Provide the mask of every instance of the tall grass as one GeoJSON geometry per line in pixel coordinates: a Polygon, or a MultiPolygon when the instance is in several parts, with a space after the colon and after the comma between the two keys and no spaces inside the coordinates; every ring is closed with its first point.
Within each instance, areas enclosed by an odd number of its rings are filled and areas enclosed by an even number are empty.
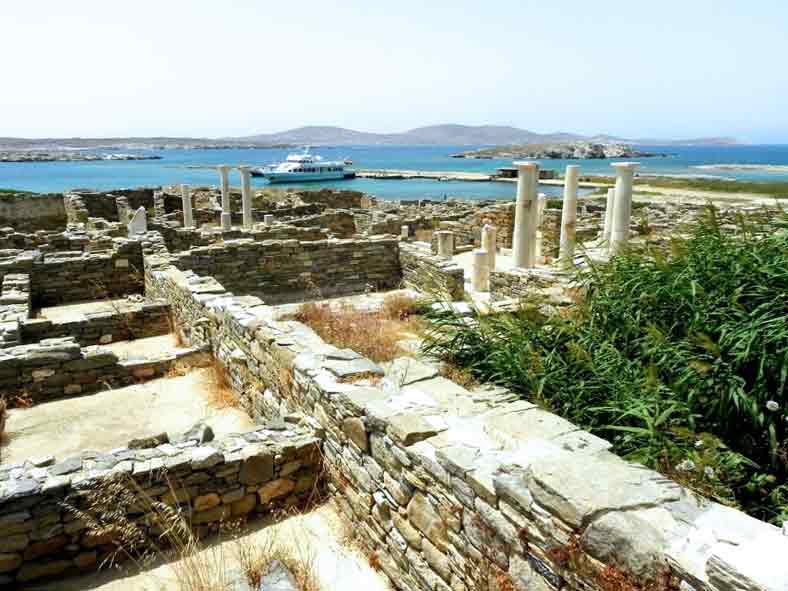
{"type": "Polygon", "coordinates": [[[786,439],[788,362],[788,232],[774,230],[786,221],[783,213],[771,218],[738,219],[734,225],[722,224],[713,208],[682,239],[673,239],[668,253],[649,246],[630,251],[604,264],[592,264],[575,278],[585,290],[585,299],[570,316],[544,316],[531,306],[510,314],[481,318],[471,323],[446,311],[433,317],[424,350],[471,371],[479,378],[503,384],[588,429],[611,440],[617,453],[659,470],[716,500],[741,507],[759,518],[778,522],[788,518],[788,443],[786,439]]]}

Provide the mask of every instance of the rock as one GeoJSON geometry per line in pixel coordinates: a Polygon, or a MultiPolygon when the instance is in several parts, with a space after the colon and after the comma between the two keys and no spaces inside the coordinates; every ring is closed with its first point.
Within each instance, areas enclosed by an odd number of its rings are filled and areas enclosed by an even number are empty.
{"type": "Polygon", "coordinates": [[[446,527],[439,514],[424,495],[420,493],[416,493],[408,505],[407,510],[408,518],[411,524],[419,530],[438,548],[442,551],[447,550],[448,540],[446,527]]]}
{"type": "Polygon", "coordinates": [[[156,435],[140,438],[130,440],[127,446],[130,449],[147,449],[156,447],[169,442],[169,438],[166,432],[163,432],[156,435]]]}
{"type": "Polygon", "coordinates": [[[418,550],[422,549],[422,535],[410,524],[406,518],[397,513],[392,513],[392,520],[395,527],[406,541],[411,546],[418,550]]]}
{"type": "Polygon", "coordinates": [[[713,588],[723,591],[753,591],[774,590],[785,591],[788,587],[788,539],[777,530],[739,546],[723,543],[719,543],[715,545],[706,564],[706,574],[713,588]]]}
{"type": "Polygon", "coordinates": [[[427,539],[425,539],[422,544],[422,552],[426,561],[434,571],[438,573],[445,581],[449,582],[451,578],[451,566],[448,557],[440,551],[427,539]]]}
{"type": "Polygon", "coordinates": [[[274,470],[273,461],[273,456],[268,454],[249,457],[241,467],[239,475],[239,481],[244,484],[257,484],[266,482],[272,479],[274,470]]]}
{"type": "Polygon", "coordinates": [[[207,510],[217,506],[221,504],[221,499],[218,494],[214,493],[210,493],[197,497],[194,501],[194,510],[199,512],[207,510]]]}
{"type": "Polygon", "coordinates": [[[356,417],[352,417],[344,420],[342,425],[342,429],[345,435],[358,446],[361,451],[366,452],[368,449],[368,440],[365,426],[362,420],[356,417]]]}
{"type": "Polygon", "coordinates": [[[279,560],[272,562],[266,575],[261,578],[258,588],[259,591],[300,591],[292,575],[289,571],[279,560]]]}
{"type": "Polygon", "coordinates": [[[654,525],[660,520],[672,519],[665,509],[657,508],[649,510],[621,511],[608,513],[593,521],[586,529],[581,538],[582,547],[588,554],[606,564],[611,564],[640,580],[653,580],[665,563],[664,551],[667,540],[662,530],[654,525]]]}
{"type": "Polygon", "coordinates": [[[517,591],[552,591],[552,587],[533,569],[527,560],[523,558],[517,553],[513,553],[510,559],[508,572],[517,591]]]}
{"type": "Polygon", "coordinates": [[[0,553],[0,573],[13,572],[22,565],[23,560],[21,555],[17,553],[0,553]]]}
{"type": "Polygon", "coordinates": [[[144,207],[140,206],[135,212],[131,220],[127,225],[128,231],[128,236],[131,238],[137,235],[147,233],[147,215],[144,207]]]}
{"type": "Polygon", "coordinates": [[[251,512],[256,507],[258,496],[255,494],[248,494],[241,499],[232,503],[231,506],[231,514],[233,517],[245,515],[251,512]]]}
{"type": "Polygon", "coordinates": [[[214,448],[205,446],[207,447],[196,447],[191,450],[192,457],[191,462],[191,466],[193,470],[197,470],[211,467],[223,462],[224,458],[223,454],[214,448]]]}
{"type": "Polygon", "coordinates": [[[266,504],[274,499],[288,494],[294,490],[296,484],[293,480],[287,479],[280,479],[270,482],[265,485],[258,491],[261,503],[266,504]]]}
{"type": "Polygon", "coordinates": [[[583,461],[577,461],[577,456],[569,452],[555,450],[553,454],[533,458],[526,472],[526,483],[536,502],[571,526],[579,529],[585,526],[588,518],[607,510],[625,510],[629,508],[645,508],[680,499],[680,487],[653,471],[627,463],[614,457],[583,456],[583,461]]]}
{"type": "Polygon", "coordinates": [[[78,457],[70,458],[60,463],[56,464],[49,469],[49,473],[53,476],[59,476],[72,473],[81,470],[82,466],[82,459],[78,457]]]}
{"type": "Polygon", "coordinates": [[[42,562],[38,563],[34,562],[28,562],[24,564],[17,574],[17,581],[21,582],[25,582],[45,577],[54,576],[63,572],[72,566],[71,560],[56,560],[54,561],[42,562]]]}
{"type": "Polygon", "coordinates": [[[0,553],[6,553],[24,550],[28,543],[29,539],[27,535],[23,534],[6,535],[3,531],[3,537],[0,537],[0,553]]]}
{"type": "Polygon", "coordinates": [[[429,422],[423,417],[419,415],[411,413],[401,413],[389,418],[388,432],[390,436],[407,446],[435,435],[444,429],[437,426],[429,422]]]}
{"type": "Polygon", "coordinates": [[[203,422],[198,422],[183,434],[175,436],[171,439],[171,443],[180,443],[188,441],[196,441],[200,445],[212,441],[214,438],[214,433],[211,427],[203,422]]]}

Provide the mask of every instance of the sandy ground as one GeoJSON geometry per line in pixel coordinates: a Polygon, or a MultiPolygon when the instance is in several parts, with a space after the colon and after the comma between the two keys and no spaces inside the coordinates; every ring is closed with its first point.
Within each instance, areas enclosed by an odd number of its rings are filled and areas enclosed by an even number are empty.
{"type": "Polygon", "coordinates": [[[182,433],[201,420],[206,420],[218,438],[226,434],[247,431],[255,425],[242,410],[232,408],[216,409],[208,403],[211,381],[209,368],[193,370],[183,376],[153,380],[145,383],[83,396],[53,401],[27,408],[10,410],[6,426],[7,442],[2,451],[2,463],[11,464],[33,457],[40,457],[53,454],[59,462],[85,450],[106,451],[125,446],[129,440],[165,432],[171,434],[182,433]]]}
{"type": "MultiPolygon", "coordinates": [[[[314,571],[319,581],[321,591],[387,591],[391,589],[383,576],[370,567],[366,558],[357,550],[342,543],[347,528],[330,502],[304,515],[296,515],[274,524],[267,524],[262,520],[251,524],[249,532],[236,540],[220,542],[215,541],[199,553],[197,558],[201,563],[213,566],[212,572],[229,573],[238,568],[237,553],[238,544],[249,545],[262,543],[271,537],[287,546],[291,554],[313,560],[314,571]]],[[[73,591],[90,589],[97,591],[193,591],[193,588],[179,585],[179,570],[185,566],[183,561],[164,564],[160,561],[144,572],[134,569],[130,572],[107,571],[33,587],[42,591],[73,591]]],[[[216,591],[227,588],[222,583],[233,583],[225,579],[218,585],[204,591],[216,591]]]]}
{"type": "Polygon", "coordinates": [[[118,358],[123,360],[152,358],[178,349],[177,339],[174,334],[169,334],[144,338],[128,341],[120,341],[101,346],[110,350],[116,354],[118,358]]]}
{"type": "Polygon", "coordinates": [[[126,305],[127,301],[124,297],[119,299],[78,303],[41,308],[39,312],[38,317],[47,319],[58,322],[62,322],[75,320],[83,318],[87,314],[93,314],[110,312],[114,313],[117,309],[121,309],[126,305]]]}
{"type": "Polygon", "coordinates": [[[705,191],[675,188],[656,187],[645,184],[634,186],[633,198],[640,201],[644,200],[658,202],[668,201],[672,203],[685,203],[704,204],[710,202],[719,205],[749,205],[753,206],[762,205],[773,205],[778,201],[773,197],[764,194],[746,193],[729,193],[710,191],[705,191]]]}

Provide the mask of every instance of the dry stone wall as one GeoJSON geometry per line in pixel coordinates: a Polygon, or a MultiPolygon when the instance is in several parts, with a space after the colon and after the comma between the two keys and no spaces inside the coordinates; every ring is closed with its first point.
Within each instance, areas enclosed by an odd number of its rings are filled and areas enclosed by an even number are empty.
{"type": "Polygon", "coordinates": [[[401,280],[397,240],[391,237],[367,240],[324,240],[309,242],[290,240],[257,242],[251,239],[240,239],[172,254],[173,263],[182,270],[192,270],[199,275],[214,277],[227,289],[240,294],[258,295],[268,303],[281,303],[299,301],[310,295],[313,300],[316,295],[326,297],[362,293],[367,290],[394,288],[401,280]]]}
{"type": "Polygon", "coordinates": [[[331,477],[329,486],[363,543],[395,587],[404,590],[472,590],[492,587],[534,591],[569,589],[602,591],[645,588],[707,591],[784,590],[788,575],[788,538],[777,528],[720,505],[701,500],[659,474],[623,460],[609,452],[610,444],[503,390],[491,388],[470,392],[437,375],[436,369],[414,360],[397,360],[382,380],[369,381],[369,375],[383,375],[383,368],[353,352],[331,347],[300,323],[272,321],[259,299],[229,295],[214,281],[176,270],[164,264],[147,270],[154,290],[193,300],[175,320],[189,322],[198,315],[203,326],[195,336],[208,341],[233,377],[233,384],[256,416],[279,416],[316,422],[325,433],[322,452],[331,477]]]}
{"type": "Polygon", "coordinates": [[[0,198],[0,227],[10,227],[19,232],[36,232],[40,230],[55,231],[65,229],[67,218],[62,194],[39,194],[33,195],[27,194],[1,193],[0,198]]]}
{"type": "Polygon", "coordinates": [[[411,244],[403,242],[400,245],[400,258],[404,283],[409,286],[422,291],[432,291],[436,290],[440,293],[448,294],[453,301],[460,300],[464,298],[464,272],[462,268],[451,260],[437,256],[428,251],[411,244]]]}
{"type": "Polygon", "coordinates": [[[126,386],[145,379],[151,379],[165,375],[179,362],[191,365],[206,363],[198,348],[186,348],[139,360],[121,360],[111,351],[99,346],[83,347],[72,337],[46,339],[34,344],[5,347],[0,356],[0,395],[23,398],[26,403],[39,403],[47,400],[94,392],[108,387],[115,388],[126,386]]]}
{"type": "Polygon", "coordinates": [[[52,577],[96,569],[116,548],[117,533],[112,530],[96,531],[77,512],[89,510],[90,501],[101,489],[109,511],[120,512],[146,536],[157,539],[163,528],[151,515],[150,503],[161,502],[176,508],[201,537],[217,530],[221,522],[268,513],[275,509],[297,505],[306,501],[315,488],[320,470],[319,440],[306,429],[276,421],[242,434],[228,435],[220,440],[205,442],[190,438],[148,449],[122,449],[104,453],[91,452],[56,463],[51,457],[14,466],[0,465],[0,587],[27,584],[43,577],[52,577]],[[119,483],[146,500],[126,505],[107,487],[112,483],[119,483]]]}
{"type": "Polygon", "coordinates": [[[20,325],[22,341],[26,344],[39,342],[40,340],[71,336],[83,347],[119,341],[137,339],[168,334],[170,330],[169,311],[169,304],[161,300],[144,300],[140,295],[138,300],[130,299],[113,302],[111,309],[94,312],[88,312],[67,320],[53,320],[45,318],[25,319],[20,325]]]}

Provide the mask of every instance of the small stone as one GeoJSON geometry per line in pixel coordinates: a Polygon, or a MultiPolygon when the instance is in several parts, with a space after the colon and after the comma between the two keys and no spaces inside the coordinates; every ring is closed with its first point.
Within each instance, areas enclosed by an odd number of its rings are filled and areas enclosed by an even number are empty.
{"type": "Polygon", "coordinates": [[[366,452],[368,449],[368,440],[365,426],[362,420],[352,416],[351,418],[345,419],[342,424],[342,429],[344,433],[361,451],[366,452]]]}
{"type": "Polygon", "coordinates": [[[260,500],[262,504],[265,504],[276,498],[286,495],[293,491],[295,488],[296,484],[293,480],[287,479],[279,479],[268,483],[262,487],[259,491],[260,500]]]}
{"type": "Polygon", "coordinates": [[[244,484],[257,484],[267,482],[273,478],[274,468],[273,456],[268,453],[263,455],[253,456],[249,458],[242,464],[239,475],[239,481],[244,484]]]}
{"type": "Polygon", "coordinates": [[[21,555],[17,553],[0,553],[0,573],[13,572],[22,565],[23,560],[21,555]]]}
{"type": "Polygon", "coordinates": [[[221,499],[218,494],[214,493],[210,493],[197,497],[194,501],[194,510],[199,512],[207,510],[217,506],[221,504],[221,499]]]}

